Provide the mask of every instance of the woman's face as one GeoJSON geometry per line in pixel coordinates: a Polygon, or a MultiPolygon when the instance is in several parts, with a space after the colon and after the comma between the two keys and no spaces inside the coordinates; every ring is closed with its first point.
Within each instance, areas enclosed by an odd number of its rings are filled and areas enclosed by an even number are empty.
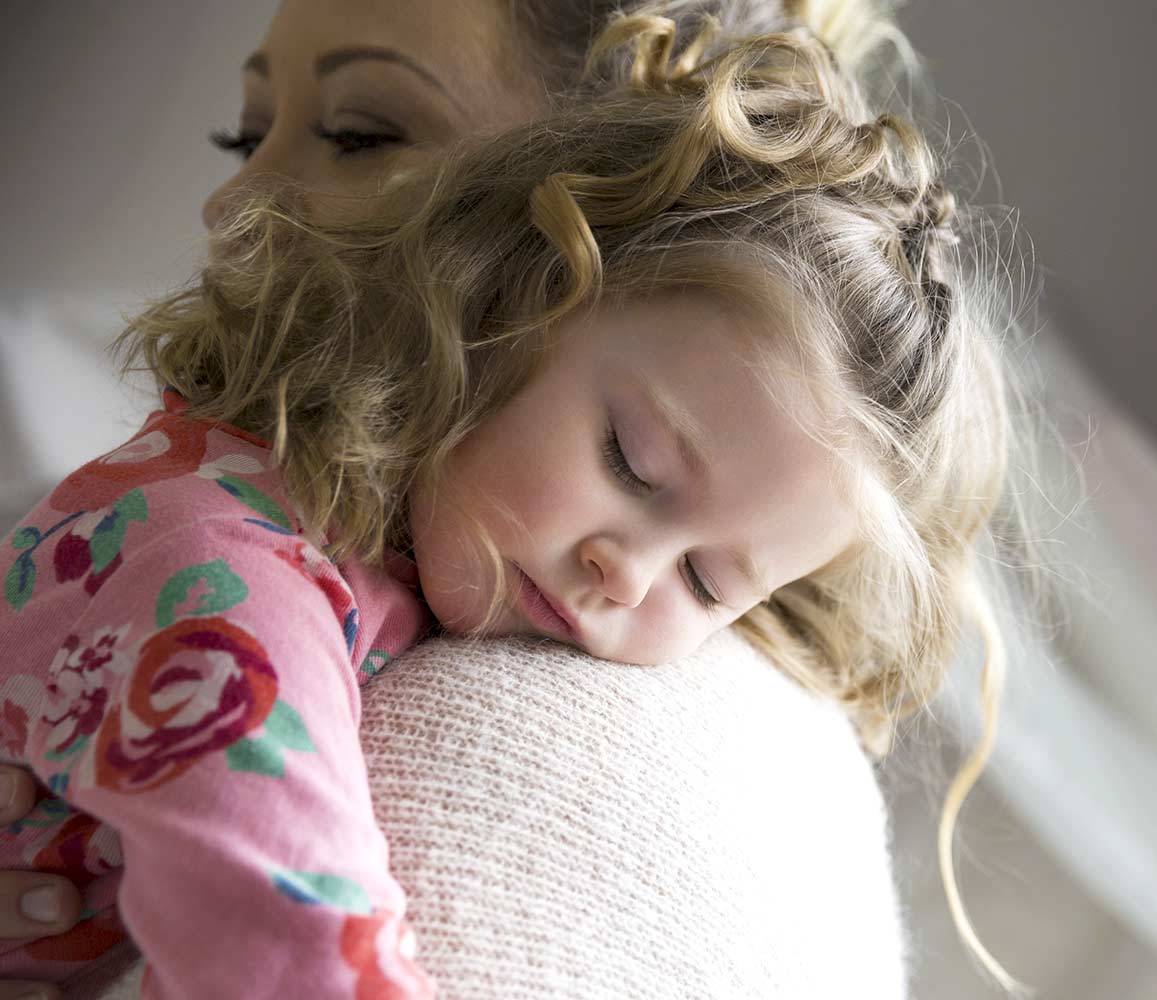
{"type": "Polygon", "coordinates": [[[449,632],[478,630],[494,588],[474,541],[473,524],[480,524],[497,548],[511,585],[492,635],[548,636],[608,659],[637,663],[669,662],[688,653],[785,584],[805,576],[843,552],[855,539],[855,517],[833,483],[831,453],[797,425],[822,426],[802,400],[773,399],[738,336],[736,320],[711,300],[674,294],[565,322],[560,344],[521,392],[480,425],[452,455],[440,498],[452,493],[455,505],[420,489],[411,500],[414,549],[426,601],[449,632]]]}
{"type": "Polygon", "coordinates": [[[383,175],[474,130],[497,130],[532,117],[543,107],[543,93],[516,44],[502,0],[284,0],[263,41],[242,67],[243,101],[236,134],[216,134],[215,142],[242,157],[241,169],[206,200],[202,215],[210,229],[221,218],[229,193],[244,185],[273,183],[279,177],[299,182],[308,190],[308,211],[323,218],[351,208],[342,196],[374,195],[383,175]]]}

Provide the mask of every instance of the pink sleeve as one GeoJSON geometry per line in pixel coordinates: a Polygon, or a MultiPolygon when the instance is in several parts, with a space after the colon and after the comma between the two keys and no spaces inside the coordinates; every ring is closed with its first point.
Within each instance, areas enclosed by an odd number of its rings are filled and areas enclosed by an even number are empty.
{"type": "Polygon", "coordinates": [[[412,961],[413,939],[405,923],[403,892],[389,873],[386,842],[375,822],[358,735],[359,700],[343,625],[331,601],[341,579],[327,562],[312,574],[286,556],[300,540],[234,519],[164,536],[140,550],[96,594],[53,665],[49,711],[28,745],[38,774],[71,803],[115,827],[122,841],[125,869],[119,900],[122,917],[149,964],[142,996],[150,998],[334,998],[398,1000],[433,997],[432,983],[412,961]]]}

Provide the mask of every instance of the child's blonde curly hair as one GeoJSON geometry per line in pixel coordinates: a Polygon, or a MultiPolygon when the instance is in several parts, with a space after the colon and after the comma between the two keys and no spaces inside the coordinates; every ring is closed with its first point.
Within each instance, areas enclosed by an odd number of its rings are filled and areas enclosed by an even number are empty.
{"type": "Polygon", "coordinates": [[[960,903],[952,867],[951,837],[957,811],[990,752],[1005,656],[975,555],[1002,497],[1010,448],[1009,389],[1000,345],[1011,321],[959,237],[966,227],[929,147],[911,123],[890,115],[876,116],[826,46],[804,28],[720,45],[710,24],[679,50],[674,22],[655,12],[613,18],[591,51],[586,85],[546,117],[490,139],[466,141],[435,163],[390,180],[372,210],[340,227],[311,224],[267,199],[239,206],[215,237],[211,260],[196,285],[158,303],[133,321],[119,345],[190,400],[192,415],[236,424],[274,440],[288,488],[312,534],[336,539],[334,554],[373,559],[410,543],[406,496],[416,484],[436,484],[448,456],[478,423],[501,407],[531,377],[560,318],[595,305],[689,289],[715,297],[723,307],[763,317],[768,384],[791,377],[839,421],[829,443],[844,461],[842,482],[861,517],[860,541],[821,570],[776,590],[737,625],[796,681],[845,705],[870,749],[883,753],[898,720],[929,701],[957,649],[965,619],[977,621],[986,642],[984,742],[954,781],[942,816],[940,856],[951,907],[964,938],[1004,985],[1014,983],[977,940],[960,903]]]}

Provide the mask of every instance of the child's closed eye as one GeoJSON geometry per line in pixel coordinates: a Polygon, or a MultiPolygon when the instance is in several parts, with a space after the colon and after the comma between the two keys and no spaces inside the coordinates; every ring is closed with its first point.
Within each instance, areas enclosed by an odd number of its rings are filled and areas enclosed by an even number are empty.
{"type": "MultiPolygon", "coordinates": [[[[603,453],[608,465],[625,487],[632,492],[639,495],[649,495],[652,491],[652,486],[635,473],[624,453],[613,425],[608,424],[603,446],[603,453]]],[[[710,611],[717,607],[720,602],[709,590],[696,570],[689,555],[683,557],[682,563],[687,584],[698,603],[710,611]]]]}

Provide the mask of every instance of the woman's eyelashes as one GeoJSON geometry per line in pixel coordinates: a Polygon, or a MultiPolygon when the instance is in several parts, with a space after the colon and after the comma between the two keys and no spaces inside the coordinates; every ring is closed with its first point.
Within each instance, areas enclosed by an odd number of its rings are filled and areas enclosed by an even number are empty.
{"type": "Polygon", "coordinates": [[[405,137],[399,130],[385,129],[374,131],[361,131],[353,129],[342,129],[330,130],[318,121],[310,128],[315,135],[334,146],[335,155],[341,157],[375,150],[405,142],[405,137]]]}
{"type": "MultiPolygon", "coordinates": [[[[603,453],[609,467],[628,490],[639,495],[649,495],[652,491],[651,485],[636,474],[632,468],[624,453],[613,425],[608,424],[603,444],[603,453]]],[[[697,572],[688,554],[682,560],[686,582],[696,600],[707,610],[713,610],[720,602],[706,586],[697,572]]]]}
{"type": "Polygon", "coordinates": [[[247,160],[251,157],[265,136],[247,133],[243,131],[233,132],[226,129],[220,129],[212,131],[209,137],[211,144],[223,151],[235,154],[243,160],[247,160]]]}
{"type": "MultiPolygon", "coordinates": [[[[407,137],[399,130],[384,130],[364,131],[353,129],[327,129],[321,122],[309,126],[312,134],[333,146],[334,156],[341,157],[373,151],[405,143],[407,137]]],[[[266,136],[243,131],[233,132],[223,129],[213,131],[210,135],[211,143],[223,151],[235,154],[243,160],[249,160],[266,136]]]]}

